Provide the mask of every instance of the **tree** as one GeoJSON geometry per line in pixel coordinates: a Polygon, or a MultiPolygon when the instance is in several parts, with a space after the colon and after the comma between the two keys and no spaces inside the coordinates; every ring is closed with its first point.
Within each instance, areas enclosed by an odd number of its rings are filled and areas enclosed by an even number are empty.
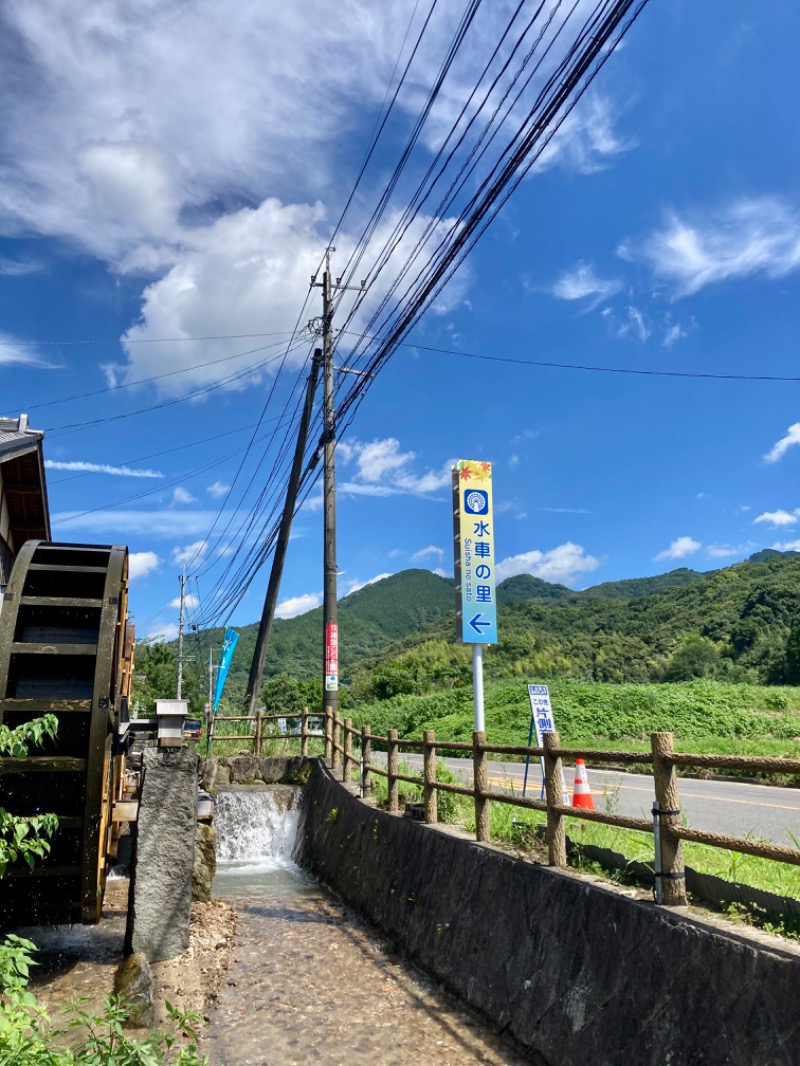
{"type": "Polygon", "coordinates": [[[695,678],[714,677],[718,671],[719,659],[716,647],[709,639],[696,632],[689,632],[674,653],[664,672],[663,681],[668,682],[687,681],[695,678]]]}

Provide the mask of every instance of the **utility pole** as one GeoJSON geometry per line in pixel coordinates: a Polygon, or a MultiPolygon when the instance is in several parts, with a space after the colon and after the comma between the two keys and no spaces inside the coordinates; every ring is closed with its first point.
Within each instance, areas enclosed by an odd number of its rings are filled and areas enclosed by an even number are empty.
{"type": "Polygon", "coordinates": [[[180,580],[180,604],[179,623],[178,646],[177,687],[177,699],[182,699],[183,666],[184,662],[183,651],[184,624],[185,606],[185,591],[186,575],[185,570],[181,573],[180,580]]]}
{"type": "Polygon", "coordinates": [[[332,717],[338,712],[339,664],[339,651],[337,589],[338,565],[336,559],[336,493],[335,460],[336,431],[334,401],[333,356],[333,292],[351,289],[362,293],[366,288],[366,282],[362,281],[360,286],[342,285],[342,278],[337,278],[334,285],[331,274],[330,255],[337,250],[329,245],[325,254],[325,269],[321,284],[312,276],[311,285],[322,288],[323,310],[321,329],[323,340],[323,404],[324,426],[323,432],[324,486],[323,490],[324,512],[323,622],[324,626],[323,653],[323,713],[326,709],[332,717]]]}
{"type": "Polygon", "coordinates": [[[323,595],[324,646],[323,710],[327,707],[332,717],[338,712],[338,635],[336,532],[335,425],[333,367],[333,314],[330,263],[331,248],[327,247],[323,280],[323,373],[324,395],[324,588],[323,595]]]}
{"type": "Polygon", "coordinates": [[[249,676],[246,698],[246,712],[253,715],[260,690],[265,662],[289,539],[297,498],[318,376],[323,352],[319,349],[315,349],[308,381],[304,408],[298,435],[282,518],[274,555],[271,573],[249,676]]]}

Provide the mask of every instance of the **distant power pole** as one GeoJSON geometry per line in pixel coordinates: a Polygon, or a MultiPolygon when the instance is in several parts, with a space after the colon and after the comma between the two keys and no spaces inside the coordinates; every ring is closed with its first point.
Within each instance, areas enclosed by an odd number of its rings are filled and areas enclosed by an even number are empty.
{"type": "Polygon", "coordinates": [[[271,573],[249,675],[246,699],[246,710],[248,714],[254,713],[260,690],[266,657],[289,539],[292,520],[295,512],[303,462],[322,355],[321,350],[315,349],[308,381],[304,408],[297,439],[294,458],[289,480],[284,508],[273,560],[271,573]]]}
{"type": "Polygon", "coordinates": [[[178,646],[177,683],[177,698],[181,700],[182,696],[183,667],[184,661],[183,648],[185,606],[185,589],[186,577],[185,570],[181,573],[180,580],[180,604],[179,623],[178,646]]]}

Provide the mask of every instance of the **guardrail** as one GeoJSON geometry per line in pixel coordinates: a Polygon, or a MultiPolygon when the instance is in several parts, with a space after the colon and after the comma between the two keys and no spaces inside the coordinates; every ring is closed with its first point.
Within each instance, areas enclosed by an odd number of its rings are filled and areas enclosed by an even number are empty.
{"type": "Polygon", "coordinates": [[[547,813],[548,864],[559,867],[567,865],[565,817],[576,818],[654,835],[656,901],[669,905],[686,904],[685,870],[680,841],[684,840],[800,866],[800,850],[779,845],[704,831],[680,825],[681,811],[676,768],[730,769],[760,772],[800,773],[800,759],[675,753],[672,732],[651,733],[651,753],[562,748],[558,733],[544,734],[543,748],[487,744],[485,732],[474,732],[472,743],[437,740],[433,730],[425,730],[421,740],[399,739],[397,730],[388,730],[386,737],[372,734],[369,726],[354,728],[351,720],[325,712],[325,756],[333,770],[341,770],[342,781],[350,782],[352,774],[359,771],[361,793],[365,798],[371,791],[370,774],[387,778],[389,813],[399,813],[399,782],[409,783],[422,789],[425,823],[437,823],[436,792],[441,791],[473,798],[477,841],[490,841],[490,803],[495,802],[547,813]],[[598,763],[652,766],[654,782],[653,822],[610,813],[565,806],[562,789],[564,761],[579,758],[598,763]],[[546,800],[533,799],[489,788],[488,755],[509,755],[544,759],[546,800]],[[473,767],[472,786],[437,781],[437,748],[472,754],[473,767]],[[401,750],[420,750],[424,759],[422,777],[399,773],[401,750]],[[371,760],[376,747],[386,750],[386,767],[378,765],[371,760]],[[361,750],[356,757],[354,744],[361,750]]]}

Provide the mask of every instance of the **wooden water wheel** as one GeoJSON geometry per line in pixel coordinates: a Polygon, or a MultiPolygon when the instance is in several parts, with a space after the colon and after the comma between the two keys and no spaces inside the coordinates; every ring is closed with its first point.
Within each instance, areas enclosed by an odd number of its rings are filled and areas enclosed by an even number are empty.
{"type": "Polygon", "coordinates": [[[75,921],[90,923],[99,920],[105,883],[116,839],[112,804],[122,796],[125,757],[119,724],[126,721],[133,655],[133,629],[127,622],[128,553],[126,547],[64,544],[29,540],[16,558],[0,616],[0,721],[11,727],[49,712],[56,715],[59,724],[56,738],[19,759],[0,758],[0,806],[18,816],[51,811],[60,819],[48,856],[31,870],[18,861],[0,882],[0,921],[6,926],[33,923],[75,921]]]}

